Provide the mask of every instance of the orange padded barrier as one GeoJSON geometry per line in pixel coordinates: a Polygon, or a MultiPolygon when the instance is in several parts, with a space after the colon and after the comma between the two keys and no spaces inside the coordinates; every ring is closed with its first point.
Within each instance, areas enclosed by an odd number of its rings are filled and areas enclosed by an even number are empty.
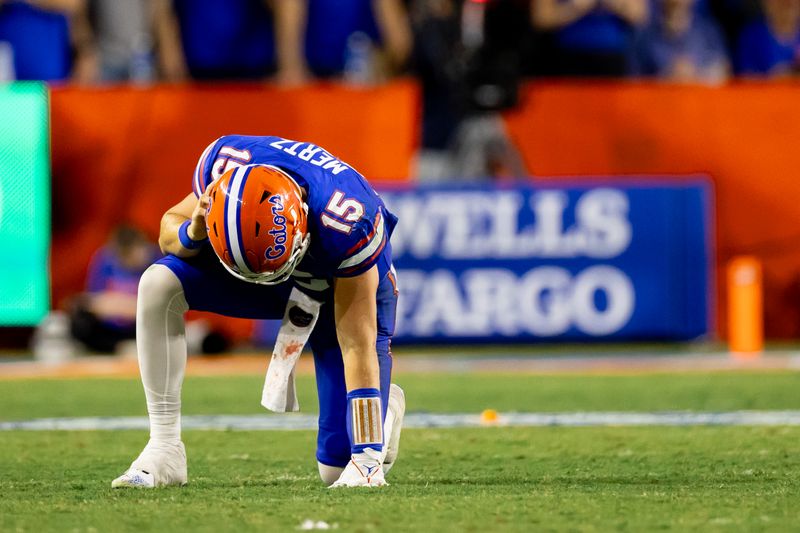
{"type": "Polygon", "coordinates": [[[766,83],[742,82],[717,88],[649,83],[568,83],[552,82],[530,85],[525,89],[521,108],[505,117],[509,132],[518,145],[529,170],[538,176],[611,175],[662,174],[708,173],[714,179],[717,206],[718,324],[724,336],[726,299],[724,264],[735,255],[753,255],[763,264],[766,337],[800,337],[800,148],[800,84],[791,82],[766,83]]]}
{"type": "Polygon", "coordinates": [[[53,224],[52,273],[54,305],[60,305],[66,297],[83,288],[89,257],[104,241],[115,224],[125,221],[137,224],[156,238],[161,214],[191,191],[191,179],[196,161],[206,144],[227,133],[277,135],[321,144],[373,180],[406,180],[418,138],[419,108],[416,85],[403,81],[373,89],[352,89],[335,85],[318,85],[289,91],[265,85],[196,86],[168,86],[142,89],[126,87],[99,89],[68,87],[51,89],[53,192],[53,224]]]}

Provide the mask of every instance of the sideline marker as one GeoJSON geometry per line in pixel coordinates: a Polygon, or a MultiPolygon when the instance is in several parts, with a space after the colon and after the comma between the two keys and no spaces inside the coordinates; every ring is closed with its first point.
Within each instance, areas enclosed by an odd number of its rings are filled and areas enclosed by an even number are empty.
{"type": "Polygon", "coordinates": [[[728,332],[729,350],[732,356],[737,358],[748,359],[760,357],[764,349],[763,330],[763,303],[762,266],[757,258],[750,256],[739,256],[730,260],[727,266],[728,310],[728,332]]]}

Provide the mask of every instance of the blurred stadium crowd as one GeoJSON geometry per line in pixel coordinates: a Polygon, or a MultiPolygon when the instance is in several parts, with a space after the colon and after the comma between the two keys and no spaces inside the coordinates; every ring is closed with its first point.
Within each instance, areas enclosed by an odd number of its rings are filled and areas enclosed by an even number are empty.
{"type": "MultiPolygon", "coordinates": [[[[84,83],[272,79],[291,86],[319,78],[343,77],[355,83],[374,83],[408,71],[429,82],[455,77],[461,83],[494,77],[497,81],[530,76],[655,76],[669,79],[718,82],[731,75],[784,76],[797,70],[800,53],[800,0],[0,0],[0,79],[72,80],[84,83]]],[[[486,106],[499,103],[498,94],[484,94],[481,100],[486,106]]]]}
{"type": "Polygon", "coordinates": [[[516,103],[519,80],[535,77],[651,77],[683,82],[719,84],[733,76],[780,77],[795,74],[800,66],[800,0],[0,0],[0,80],[71,81],[86,84],[242,80],[266,80],[293,87],[316,79],[343,79],[351,84],[368,85],[409,73],[419,79],[423,90],[422,150],[434,156],[420,160],[419,176],[456,175],[469,179],[470,169],[480,168],[479,173],[519,175],[520,167],[502,139],[502,133],[489,112],[510,108],[516,103]],[[489,147],[484,162],[456,156],[461,166],[437,162],[436,151],[466,152],[477,143],[489,147]],[[502,160],[506,169],[492,170],[492,160],[502,160]],[[462,125],[479,114],[473,128],[462,125]]]}
{"type": "Polygon", "coordinates": [[[538,77],[647,77],[694,83],[719,84],[733,76],[779,77],[791,75],[800,68],[800,0],[0,0],[0,80],[70,81],[85,84],[260,80],[295,86],[315,80],[341,79],[353,85],[372,85],[400,75],[415,75],[422,88],[422,132],[416,176],[427,181],[527,174],[494,113],[516,105],[520,80],[538,77]]]}
{"type": "Polygon", "coordinates": [[[524,172],[491,113],[516,105],[519,80],[535,77],[652,77],[683,82],[719,84],[733,76],[781,77],[790,75],[800,68],[800,0],[0,0],[0,80],[72,81],[85,84],[250,80],[266,80],[293,87],[317,79],[342,79],[355,85],[369,85],[411,73],[422,85],[423,111],[419,175],[435,180],[439,175],[469,179],[471,173],[520,175],[524,172]],[[469,158],[475,145],[483,145],[481,161],[469,158]],[[448,149],[447,162],[439,156],[448,149]]]}

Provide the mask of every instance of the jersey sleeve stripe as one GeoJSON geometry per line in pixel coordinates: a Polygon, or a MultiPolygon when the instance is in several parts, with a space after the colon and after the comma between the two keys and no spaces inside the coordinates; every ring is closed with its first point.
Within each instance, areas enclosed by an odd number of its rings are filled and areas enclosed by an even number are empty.
{"type": "Polygon", "coordinates": [[[368,235],[363,238],[346,252],[346,255],[350,256],[355,253],[369,243],[374,237],[380,226],[382,226],[382,216],[379,210],[374,223],[371,231],[368,235]]]}
{"type": "Polygon", "coordinates": [[[205,186],[203,184],[207,163],[207,159],[212,149],[220,139],[217,139],[207,146],[199,159],[194,172],[193,185],[194,191],[197,197],[201,196],[205,190],[205,186]]]}
{"type": "Polygon", "coordinates": [[[372,256],[376,250],[382,245],[385,231],[383,220],[379,213],[376,219],[376,223],[372,233],[363,239],[359,243],[356,248],[365,240],[369,243],[359,252],[345,260],[339,266],[339,270],[346,269],[359,265],[372,256]]]}
{"type": "Polygon", "coordinates": [[[365,264],[369,264],[375,260],[381,254],[385,247],[387,241],[388,240],[384,239],[379,246],[372,255],[363,261],[359,264],[349,268],[342,270],[341,268],[338,272],[339,275],[345,275],[351,274],[356,271],[362,268],[365,264]]]}

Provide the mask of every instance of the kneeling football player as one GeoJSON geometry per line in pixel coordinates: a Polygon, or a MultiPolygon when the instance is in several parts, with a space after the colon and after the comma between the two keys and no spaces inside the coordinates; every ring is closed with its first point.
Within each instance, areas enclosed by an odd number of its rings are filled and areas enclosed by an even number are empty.
{"type": "Polygon", "coordinates": [[[190,309],[244,318],[275,319],[283,318],[290,295],[297,290],[321,304],[309,340],[314,358],[320,410],[316,456],[322,481],[331,486],[382,486],[385,473],[396,460],[405,402],[401,388],[390,384],[392,362],[390,348],[398,296],[389,239],[397,220],[362,175],[317,145],[278,138],[231,135],[222,137],[206,148],[195,169],[192,192],[162,217],[159,243],[166,256],[148,268],[140,280],[137,313],[137,348],[150,422],[150,440],[128,470],[112,482],[113,487],[181,485],[187,482],[186,454],[181,438],[181,390],[186,362],[183,314],[190,309]]]}

